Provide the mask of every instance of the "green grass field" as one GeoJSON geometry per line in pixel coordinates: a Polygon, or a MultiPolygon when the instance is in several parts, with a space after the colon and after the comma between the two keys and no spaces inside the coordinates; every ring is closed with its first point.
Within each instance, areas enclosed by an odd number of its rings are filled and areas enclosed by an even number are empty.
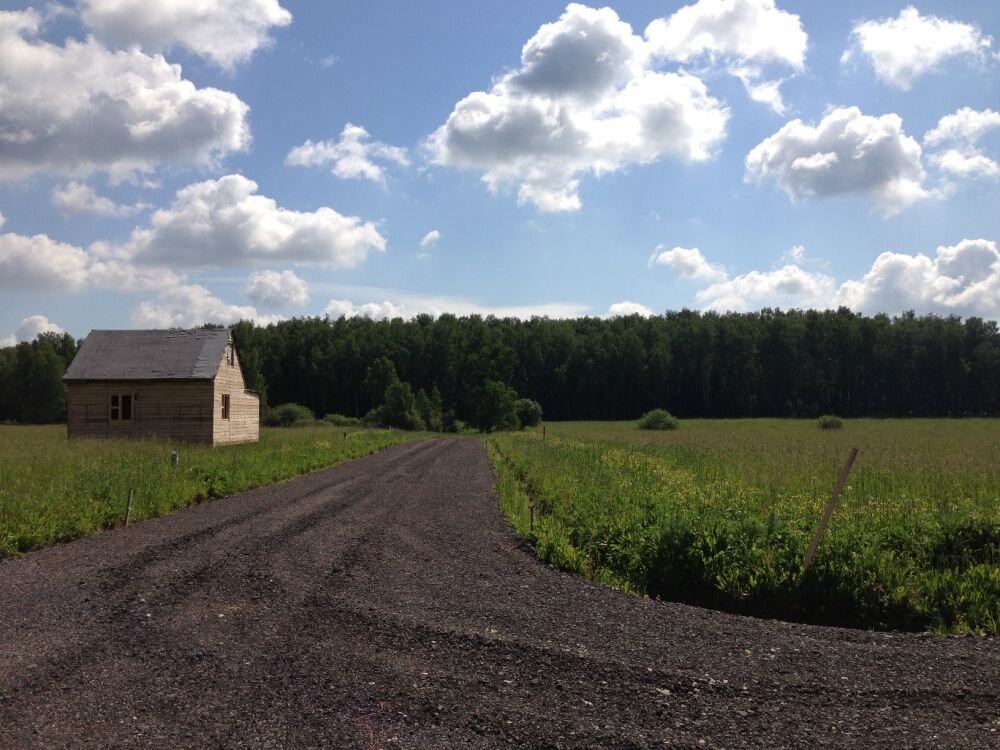
{"type": "Polygon", "coordinates": [[[687,420],[677,432],[639,431],[633,423],[549,423],[544,443],[539,432],[495,435],[489,441],[503,507],[516,529],[530,539],[543,559],[587,577],[638,593],[755,615],[859,627],[990,633],[1000,633],[1000,420],[848,420],[841,430],[820,430],[814,421],[764,420],[687,420]],[[851,446],[861,450],[813,565],[802,575],[801,561],[851,446]],[[532,531],[528,511],[532,503],[538,515],[532,531]]]}
{"type": "Polygon", "coordinates": [[[290,428],[262,428],[260,443],[218,448],[188,444],[174,444],[164,440],[120,441],[90,439],[67,441],[65,426],[0,426],[0,558],[66,541],[123,523],[129,488],[135,488],[132,521],[162,515],[193,503],[272,483],[368,454],[397,443],[419,438],[422,434],[382,430],[362,430],[345,434],[341,429],[325,425],[290,428]],[[181,461],[174,467],[171,462],[171,450],[178,449],[181,461]]]}

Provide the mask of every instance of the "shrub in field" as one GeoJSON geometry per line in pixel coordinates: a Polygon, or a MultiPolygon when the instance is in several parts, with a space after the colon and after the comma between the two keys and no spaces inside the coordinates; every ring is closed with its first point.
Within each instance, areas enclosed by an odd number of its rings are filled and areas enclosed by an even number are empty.
{"type": "Polygon", "coordinates": [[[472,424],[482,432],[488,433],[498,429],[516,429],[519,425],[515,407],[517,396],[516,391],[500,381],[487,380],[477,394],[477,402],[472,424]]]}
{"type": "Polygon", "coordinates": [[[333,413],[324,416],[323,421],[337,427],[358,427],[362,424],[360,419],[355,417],[351,417],[339,414],[333,413]]]}
{"type": "Polygon", "coordinates": [[[522,398],[515,401],[515,412],[520,423],[521,430],[527,427],[533,427],[539,425],[542,419],[542,407],[538,402],[527,398],[522,398]]]}
{"type": "Polygon", "coordinates": [[[818,425],[820,428],[825,430],[830,429],[840,429],[843,425],[842,419],[835,415],[830,414],[819,417],[818,421],[818,425]]]}
{"type": "Polygon", "coordinates": [[[638,423],[638,428],[646,430],[675,430],[679,428],[680,424],[680,420],[664,409],[655,409],[648,412],[641,417],[638,423]]]}
{"type": "Polygon", "coordinates": [[[309,408],[299,404],[287,403],[271,408],[264,417],[264,425],[269,426],[286,427],[307,425],[315,421],[313,413],[309,408]]]}

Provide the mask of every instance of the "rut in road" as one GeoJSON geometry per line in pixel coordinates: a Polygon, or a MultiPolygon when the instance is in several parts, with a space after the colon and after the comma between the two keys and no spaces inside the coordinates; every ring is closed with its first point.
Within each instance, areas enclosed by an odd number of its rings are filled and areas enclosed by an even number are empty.
{"type": "Polygon", "coordinates": [[[1000,747],[1000,647],[995,639],[869,633],[763,621],[629,596],[564,575],[538,562],[504,522],[492,491],[493,475],[481,443],[471,440],[434,440],[401,446],[292,481],[204,504],[180,513],[0,563],[0,747],[328,747],[332,748],[683,747],[1000,747]]]}

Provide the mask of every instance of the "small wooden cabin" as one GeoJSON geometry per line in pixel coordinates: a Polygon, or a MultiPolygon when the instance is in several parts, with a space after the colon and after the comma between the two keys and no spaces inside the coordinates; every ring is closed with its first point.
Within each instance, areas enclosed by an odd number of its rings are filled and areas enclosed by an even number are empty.
{"type": "Polygon", "coordinates": [[[68,390],[68,437],[131,437],[153,436],[218,445],[255,442],[259,439],[259,399],[255,393],[247,389],[238,354],[229,329],[165,330],[94,330],[87,336],[63,378],[68,390]]]}

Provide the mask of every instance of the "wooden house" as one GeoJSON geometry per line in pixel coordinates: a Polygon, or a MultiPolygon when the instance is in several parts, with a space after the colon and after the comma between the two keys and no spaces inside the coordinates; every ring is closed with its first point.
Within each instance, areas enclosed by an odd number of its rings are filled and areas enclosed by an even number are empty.
{"type": "Polygon", "coordinates": [[[237,350],[228,329],[168,330],[94,330],[88,335],[63,378],[68,390],[68,437],[114,437],[129,438],[152,436],[217,445],[256,442],[259,437],[259,398],[247,388],[237,350]]]}

